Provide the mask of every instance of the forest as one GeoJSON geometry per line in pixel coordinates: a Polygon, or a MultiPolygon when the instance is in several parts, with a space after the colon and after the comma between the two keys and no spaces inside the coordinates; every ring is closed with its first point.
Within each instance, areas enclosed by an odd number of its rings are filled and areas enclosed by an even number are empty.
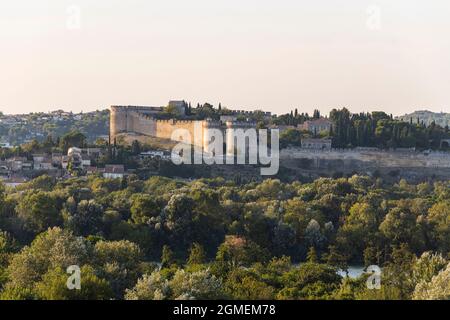
{"type": "Polygon", "coordinates": [[[0,300],[103,299],[151,300],[174,299],[276,299],[283,300],[450,299],[450,181],[412,185],[404,180],[388,183],[379,178],[356,175],[339,179],[322,178],[309,183],[283,183],[275,179],[240,184],[223,179],[178,180],[155,176],[144,181],[133,175],[120,179],[106,179],[96,176],[73,178],[61,182],[44,175],[13,189],[0,184],[0,300]],[[381,270],[381,287],[376,290],[367,286],[368,273],[348,277],[351,266],[379,266],[381,270]],[[69,290],[66,284],[68,278],[67,267],[77,265],[81,271],[81,290],[69,290]]]}
{"type": "Polygon", "coordinates": [[[448,149],[449,145],[443,146],[441,142],[443,139],[450,139],[450,132],[448,126],[442,127],[433,122],[427,125],[423,119],[410,117],[408,121],[395,120],[392,116],[383,112],[379,112],[352,114],[345,108],[339,110],[333,109],[330,113],[330,119],[335,125],[333,136],[333,144],[337,147],[342,148],[359,146],[364,147],[393,148],[416,148],[421,150],[430,149],[448,149]]]}

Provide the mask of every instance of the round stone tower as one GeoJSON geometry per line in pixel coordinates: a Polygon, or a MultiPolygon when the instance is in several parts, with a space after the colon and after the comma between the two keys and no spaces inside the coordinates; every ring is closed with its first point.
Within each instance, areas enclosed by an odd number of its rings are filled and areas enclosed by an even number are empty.
{"type": "Polygon", "coordinates": [[[127,132],[127,113],[128,111],[126,107],[116,106],[111,106],[110,109],[110,136],[112,140],[120,133],[125,132],[127,132]]]}

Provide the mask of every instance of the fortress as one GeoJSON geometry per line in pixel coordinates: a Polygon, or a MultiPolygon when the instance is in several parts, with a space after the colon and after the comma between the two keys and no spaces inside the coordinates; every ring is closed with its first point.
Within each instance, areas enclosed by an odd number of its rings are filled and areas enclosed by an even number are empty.
{"type": "MultiPolygon", "coordinates": [[[[330,173],[335,171],[350,172],[356,171],[365,173],[383,170],[388,174],[395,169],[401,170],[401,176],[419,181],[422,179],[437,176],[450,178],[450,153],[442,152],[394,151],[379,150],[374,148],[336,149],[287,148],[280,151],[280,160],[286,168],[301,171],[308,174],[319,173],[330,173]]],[[[110,111],[110,133],[111,139],[125,135],[129,144],[138,136],[159,138],[178,142],[183,140],[172,136],[173,132],[178,129],[186,129],[192,137],[196,137],[192,143],[197,147],[202,148],[205,152],[209,152],[208,147],[211,138],[209,129],[217,129],[225,133],[226,155],[232,155],[236,151],[230,147],[235,136],[232,129],[242,129],[255,128],[255,124],[250,122],[237,122],[235,114],[241,114],[237,111],[230,115],[221,117],[221,121],[204,120],[176,119],[163,120],[161,116],[165,109],[161,107],[111,106],[110,111]]],[[[169,106],[175,107],[181,115],[185,115],[185,107],[182,103],[172,102],[169,106]]]]}
{"type": "MultiPolygon", "coordinates": [[[[185,129],[190,133],[191,137],[195,137],[197,132],[201,131],[201,139],[194,139],[194,145],[205,149],[209,142],[210,138],[208,129],[218,129],[225,133],[227,129],[251,128],[255,128],[254,123],[240,122],[228,119],[226,121],[200,120],[184,120],[170,119],[166,120],[158,119],[157,115],[162,113],[164,108],[160,107],[121,106],[111,106],[110,111],[110,133],[111,139],[115,139],[119,134],[134,134],[171,140],[176,141],[182,141],[181,137],[178,139],[172,137],[172,133],[178,129],[185,129]]],[[[177,109],[181,115],[185,115],[185,102],[172,101],[168,105],[177,109]]],[[[227,135],[227,142],[234,137],[230,135],[227,135]]]]}

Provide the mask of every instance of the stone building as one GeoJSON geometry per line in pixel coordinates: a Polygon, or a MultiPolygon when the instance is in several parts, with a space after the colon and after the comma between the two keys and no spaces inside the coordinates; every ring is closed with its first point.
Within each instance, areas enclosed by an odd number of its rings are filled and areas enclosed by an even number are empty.
{"type": "Polygon", "coordinates": [[[123,178],[125,174],[125,172],[124,165],[106,165],[104,170],[103,175],[104,178],[113,179],[123,178]]]}
{"type": "Polygon", "coordinates": [[[188,104],[184,101],[172,101],[174,100],[170,101],[169,102],[168,106],[176,110],[178,114],[183,116],[186,115],[186,110],[188,106],[188,104]]]}
{"type": "Polygon", "coordinates": [[[305,121],[303,124],[299,125],[299,129],[311,132],[312,133],[317,134],[321,132],[330,132],[331,129],[333,124],[332,121],[331,121],[326,118],[319,118],[321,119],[311,120],[305,121]]]}
{"type": "Polygon", "coordinates": [[[50,155],[42,154],[37,154],[33,155],[33,166],[34,170],[51,170],[55,169],[53,166],[52,159],[50,155]]]}
{"type": "Polygon", "coordinates": [[[32,162],[27,160],[28,159],[24,157],[20,157],[16,156],[17,157],[10,158],[6,160],[7,166],[9,171],[15,172],[28,169],[32,169],[32,162]]]}

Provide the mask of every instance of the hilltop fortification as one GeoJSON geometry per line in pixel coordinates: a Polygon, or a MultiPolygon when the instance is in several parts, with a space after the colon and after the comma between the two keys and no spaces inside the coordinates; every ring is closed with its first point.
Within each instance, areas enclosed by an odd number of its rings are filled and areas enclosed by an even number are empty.
{"type": "MultiPolygon", "coordinates": [[[[164,120],[156,118],[156,115],[163,111],[163,108],[153,107],[123,106],[112,106],[110,110],[111,111],[110,120],[110,134],[112,139],[116,138],[119,134],[135,134],[166,139],[171,139],[174,131],[178,129],[183,129],[188,130],[192,137],[194,137],[194,130],[202,129],[202,137],[203,135],[203,130],[209,126],[209,121],[204,120],[200,121],[194,120],[182,120],[170,119],[164,120]]],[[[203,147],[203,142],[200,141],[196,143],[203,147]]]]}
{"type": "MultiPolygon", "coordinates": [[[[188,131],[193,141],[193,145],[206,149],[208,143],[211,138],[209,129],[218,129],[224,132],[228,129],[237,129],[255,127],[254,123],[244,123],[236,121],[214,121],[210,120],[166,119],[158,119],[158,114],[163,113],[163,108],[159,107],[123,106],[111,106],[110,111],[110,133],[111,139],[115,139],[119,135],[139,135],[177,141],[183,141],[182,136],[178,137],[172,135],[178,129],[183,129],[188,131]]],[[[234,137],[231,135],[225,137],[228,140],[234,137]]]]}

